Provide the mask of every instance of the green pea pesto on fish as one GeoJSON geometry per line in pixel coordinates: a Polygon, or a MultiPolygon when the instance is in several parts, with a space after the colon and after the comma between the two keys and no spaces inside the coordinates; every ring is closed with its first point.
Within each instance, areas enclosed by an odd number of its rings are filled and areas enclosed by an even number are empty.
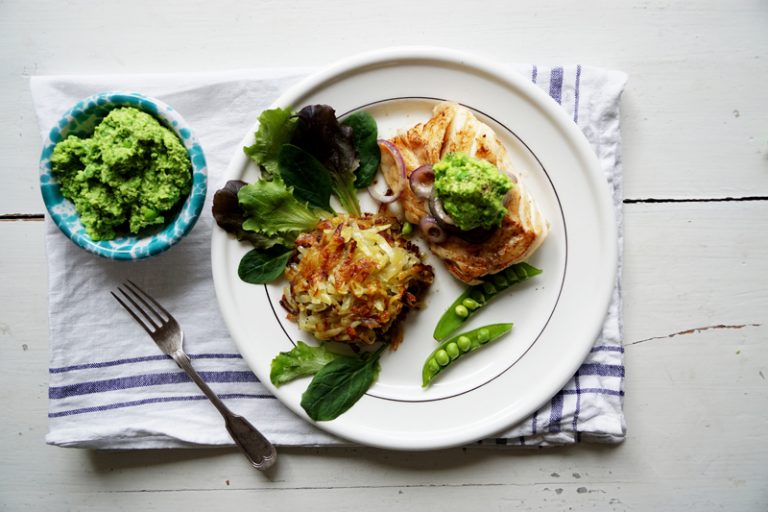
{"type": "MultiPolygon", "coordinates": [[[[467,108],[452,102],[442,102],[434,106],[432,118],[400,133],[388,141],[397,150],[404,168],[405,185],[387,182],[392,190],[402,190],[399,197],[407,221],[418,226],[431,251],[442,260],[452,275],[466,284],[476,284],[485,276],[499,273],[513,264],[527,260],[539,247],[549,232],[549,225],[534,199],[512,165],[504,145],[491,128],[482,122],[467,108]]],[[[384,172],[385,176],[397,176],[401,174],[384,172]]]]}

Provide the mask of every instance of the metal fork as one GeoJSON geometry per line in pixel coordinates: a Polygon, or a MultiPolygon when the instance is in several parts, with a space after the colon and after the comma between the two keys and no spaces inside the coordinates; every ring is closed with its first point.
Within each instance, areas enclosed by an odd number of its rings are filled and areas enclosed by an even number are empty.
{"type": "Polygon", "coordinates": [[[153,339],[162,352],[170,356],[198,386],[223,416],[228,431],[233,439],[254,467],[259,470],[267,470],[275,463],[277,455],[274,447],[255,427],[244,418],[231,412],[194,369],[191,364],[190,359],[183,351],[183,331],[174,317],[154,299],[130,280],[126,280],[118,290],[133,308],[114,292],[109,292],[144,329],[153,339]]]}

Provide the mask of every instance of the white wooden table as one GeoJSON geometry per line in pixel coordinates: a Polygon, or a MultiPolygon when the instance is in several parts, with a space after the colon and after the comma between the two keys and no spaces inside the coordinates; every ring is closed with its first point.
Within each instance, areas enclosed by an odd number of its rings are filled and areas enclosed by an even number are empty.
{"type": "Polygon", "coordinates": [[[394,0],[381,4],[350,1],[233,1],[38,2],[9,0],[0,3],[0,174],[0,418],[0,510],[142,510],[254,508],[258,510],[318,509],[415,510],[540,510],[768,510],[768,67],[768,4],[761,0],[715,1],[562,2],[489,0],[481,4],[394,0]],[[41,204],[36,173],[40,144],[27,81],[32,74],[185,71],[275,66],[320,66],[359,51],[402,44],[435,44],[478,52],[498,61],[589,64],[625,70],[631,76],[623,101],[626,242],[625,297],[627,441],[617,447],[585,446],[529,451],[470,448],[427,453],[401,453],[367,449],[282,449],[279,466],[269,478],[248,468],[235,450],[188,450],[109,453],[61,449],[45,445],[47,394],[47,280],[41,204]]]}

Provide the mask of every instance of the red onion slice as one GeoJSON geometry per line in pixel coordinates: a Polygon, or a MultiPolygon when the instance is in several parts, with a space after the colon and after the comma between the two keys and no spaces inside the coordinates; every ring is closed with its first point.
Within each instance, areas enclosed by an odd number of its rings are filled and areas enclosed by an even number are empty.
{"type": "Polygon", "coordinates": [[[429,199],[429,210],[439,223],[445,227],[458,229],[455,222],[445,210],[440,200],[434,192],[429,199]]]}
{"type": "Polygon", "coordinates": [[[446,240],[447,236],[445,231],[436,220],[433,216],[425,216],[420,219],[419,225],[420,229],[427,240],[434,243],[440,243],[446,240]]]}
{"type": "Polygon", "coordinates": [[[378,181],[380,181],[375,178],[373,182],[367,189],[370,196],[375,200],[381,203],[386,204],[391,203],[395,201],[399,198],[400,193],[395,194],[386,184],[384,186],[385,190],[381,190],[377,189],[378,181]]]}
{"type": "Polygon", "coordinates": [[[389,189],[383,192],[376,188],[376,181],[367,189],[370,195],[376,200],[382,203],[391,203],[398,199],[404,187],[406,173],[405,164],[401,154],[395,145],[389,141],[381,139],[377,141],[382,152],[382,158],[379,169],[389,189]],[[389,153],[391,160],[384,157],[385,153],[389,153]]]}
{"type": "Polygon", "coordinates": [[[428,164],[418,167],[408,176],[410,188],[417,197],[426,199],[429,198],[432,193],[435,177],[432,165],[428,164]]]}

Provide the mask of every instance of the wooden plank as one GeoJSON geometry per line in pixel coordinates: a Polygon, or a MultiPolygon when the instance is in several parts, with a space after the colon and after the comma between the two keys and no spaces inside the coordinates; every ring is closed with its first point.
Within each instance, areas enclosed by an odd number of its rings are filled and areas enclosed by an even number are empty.
{"type": "Polygon", "coordinates": [[[768,142],[763,129],[768,110],[761,85],[768,80],[768,16],[764,3],[757,0],[684,2],[663,0],[609,4],[598,0],[581,1],[577,9],[564,9],[561,1],[503,2],[487,9],[470,9],[461,16],[445,16],[437,24],[422,23],[444,9],[441,2],[392,2],[387,9],[364,10],[349,0],[323,4],[323,31],[341,36],[323,39],[321,44],[285,44],[288,25],[292,34],[315,34],[318,19],[300,15],[316,6],[309,0],[288,3],[271,0],[248,5],[233,0],[211,3],[137,1],[129,10],[117,4],[94,5],[84,1],[41,3],[16,0],[2,2],[0,21],[0,92],[0,153],[5,157],[2,168],[3,188],[0,213],[39,213],[43,209],[36,182],[40,143],[27,80],[33,74],[165,72],[247,68],[257,66],[321,66],[358,51],[403,44],[428,44],[464,48],[500,61],[575,62],[622,69],[631,75],[624,101],[626,197],[712,197],[768,195],[768,142]],[[468,27],[484,27],[464,39],[468,27]],[[118,18],[120,30],[108,30],[118,18]],[[205,44],[193,44],[205,33],[205,44]]]}
{"type": "Polygon", "coordinates": [[[0,503],[9,509],[164,510],[173,507],[255,506],[279,510],[298,507],[356,509],[364,499],[368,509],[464,510],[481,502],[497,510],[633,510],[722,509],[732,511],[763,509],[768,503],[765,428],[767,422],[768,329],[764,313],[767,305],[768,245],[760,234],[768,230],[768,202],[743,203],[631,205],[626,208],[626,264],[624,276],[627,368],[626,403],[628,440],[619,447],[587,446],[528,451],[473,447],[426,453],[401,453],[362,448],[318,449],[284,447],[278,467],[268,476],[252,471],[234,450],[163,450],[119,453],[61,449],[44,445],[47,353],[45,252],[42,222],[0,222],[0,239],[5,241],[0,263],[0,384],[7,392],[0,395],[0,410],[9,411],[0,430],[0,448],[5,457],[0,474],[0,503]]]}

